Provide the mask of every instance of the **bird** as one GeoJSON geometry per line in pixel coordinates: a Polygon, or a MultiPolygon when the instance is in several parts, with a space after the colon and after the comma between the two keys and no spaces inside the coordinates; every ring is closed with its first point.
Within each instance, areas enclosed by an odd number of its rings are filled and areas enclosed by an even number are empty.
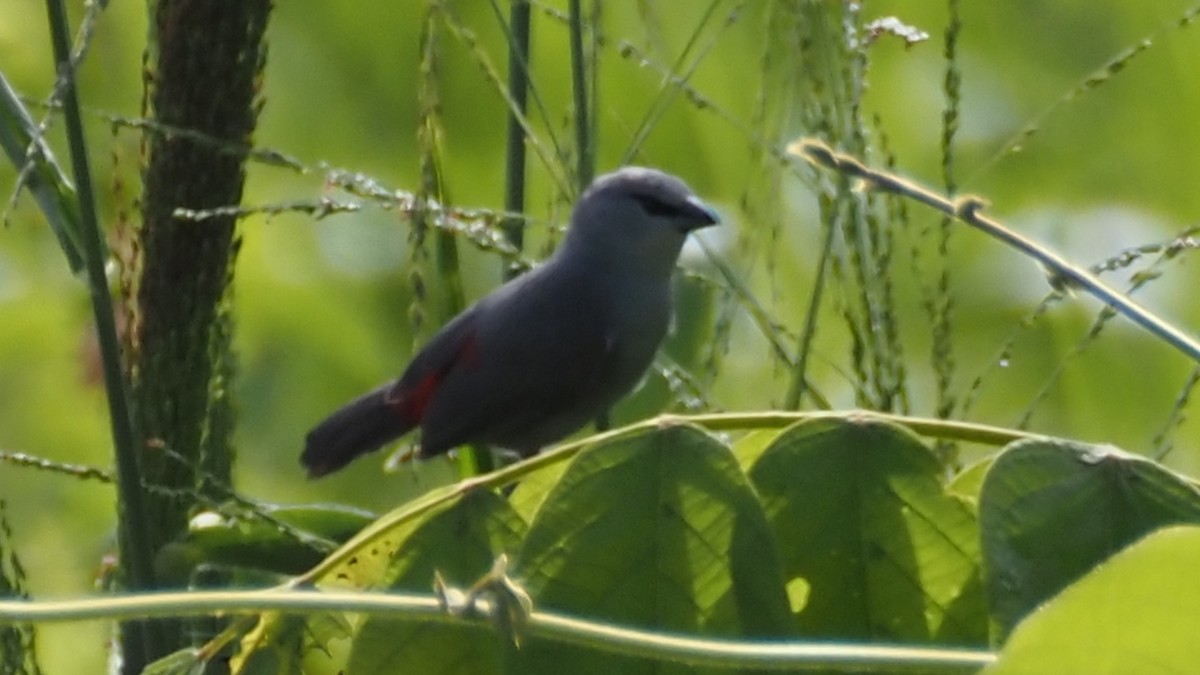
{"type": "Polygon", "coordinates": [[[577,431],[635,388],[645,375],[672,322],[672,275],[689,232],[720,223],[719,214],[677,177],[653,168],[628,166],[596,178],[575,203],[563,241],[545,262],[495,289],[444,325],[412,359],[402,375],[340,407],[308,432],[300,461],[311,479],[325,476],[419,428],[420,438],[413,457],[425,460],[466,444],[486,445],[529,456],[577,431]]]}

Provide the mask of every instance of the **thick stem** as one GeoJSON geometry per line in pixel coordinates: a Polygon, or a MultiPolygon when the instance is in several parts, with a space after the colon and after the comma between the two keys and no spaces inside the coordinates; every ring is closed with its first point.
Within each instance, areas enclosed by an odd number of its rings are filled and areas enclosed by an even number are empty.
{"type": "MultiPolygon", "coordinates": [[[[144,496],[118,336],[105,271],[106,256],[100,234],[84,133],[71,60],[69,31],[63,0],[49,0],[47,4],[56,63],[62,83],[62,103],[74,173],[82,227],[83,253],[104,371],[117,471],[118,505],[120,516],[119,544],[121,557],[126,573],[125,583],[134,590],[149,590],[155,588],[152,539],[143,500],[144,496]]],[[[161,637],[152,624],[138,623],[125,626],[125,661],[139,671],[161,647],[161,637]]]]}

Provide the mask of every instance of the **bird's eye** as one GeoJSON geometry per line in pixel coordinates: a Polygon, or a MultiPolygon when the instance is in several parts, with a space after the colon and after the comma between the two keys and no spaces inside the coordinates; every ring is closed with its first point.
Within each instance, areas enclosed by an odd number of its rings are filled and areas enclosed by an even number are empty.
{"type": "Polygon", "coordinates": [[[680,212],[677,207],[665,203],[649,195],[634,195],[634,198],[646,213],[653,216],[669,216],[676,215],[680,212]]]}

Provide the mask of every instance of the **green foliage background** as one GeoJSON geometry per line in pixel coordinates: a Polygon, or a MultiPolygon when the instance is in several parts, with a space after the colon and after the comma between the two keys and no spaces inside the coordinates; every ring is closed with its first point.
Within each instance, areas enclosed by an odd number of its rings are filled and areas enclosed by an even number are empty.
{"type": "MultiPolygon", "coordinates": [[[[1194,27],[1176,25],[1189,3],[959,2],[963,25],[959,44],[963,91],[956,164],[960,189],[989,199],[995,215],[1082,265],[1097,263],[1133,246],[1165,241],[1196,222],[1200,193],[1195,190],[1200,42],[1194,27]],[[1149,37],[1150,47],[1094,87],[1077,89],[1087,78],[1149,37]],[[1016,154],[997,155],[1030,123],[1038,129],[1016,154]]],[[[319,221],[296,213],[244,219],[235,294],[240,373],[237,484],[242,492],[267,501],[338,501],[383,511],[453,475],[443,463],[384,477],[372,460],[318,484],[305,481],[296,459],[306,429],[335,405],[399,371],[411,352],[450,313],[435,278],[420,306],[425,322],[413,330],[407,225],[394,213],[371,208],[319,221]]],[[[697,30],[710,2],[605,2],[599,89],[599,170],[619,164],[642,117],[663,94],[659,71],[619,54],[619,41],[632,43],[658,66],[669,67],[693,37],[706,50],[688,83],[720,108],[703,108],[676,96],[634,159],[681,174],[726,215],[729,226],[708,240],[749,283],[775,320],[795,332],[801,328],[820,240],[811,172],[783,173],[777,202],[768,202],[749,129],[777,147],[810,131],[797,123],[803,92],[785,89],[788,70],[819,65],[773,61],[763,77],[766,2],[715,2],[715,19],[697,30]],[[755,127],[755,104],[762,98],[778,123],[755,127]]],[[[1148,452],[1167,421],[1192,364],[1161,343],[1119,320],[1078,358],[1067,358],[1099,308],[1086,297],[1057,306],[1022,334],[1003,368],[995,368],[999,347],[1048,290],[1033,264],[974,233],[956,230],[946,262],[953,282],[956,393],[963,395],[977,373],[988,373],[970,420],[1014,425],[1036,399],[1031,429],[1148,452]],[[1066,368],[1044,399],[1035,398],[1059,363],[1066,368]]],[[[418,39],[426,3],[321,3],[308,0],[277,5],[269,27],[264,109],[255,141],[316,169],[320,162],[362,172],[391,187],[412,190],[418,185],[418,39]]],[[[20,198],[0,236],[0,450],[29,452],[55,461],[106,466],[112,461],[105,406],[91,343],[87,289],[69,275],[57,245],[30,198],[20,198]]],[[[34,595],[88,593],[112,544],[114,495],[108,485],[0,463],[0,488],[34,595]]],[[[500,208],[506,103],[480,70],[479,52],[502,70],[506,48],[490,2],[456,2],[452,12],[478,38],[478,53],[448,33],[441,34],[438,66],[446,187],[455,206],[500,208]]],[[[901,172],[935,186],[940,182],[946,5],[931,3],[868,2],[866,16],[895,16],[932,34],[932,40],[909,47],[886,35],[870,49],[866,114],[878,114],[901,172]]],[[[140,109],[140,62],[146,18],[141,4],[114,2],[102,15],[79,81],[81,98],[94,114],[90,132],[98,191],[110,224],[133,212],[138,189],[139,134],[127,128],[112,131],[100,113],[134,118],[140,109]]],[[[768,409],[784,400],[789,375],[739,309],[728,354],[713,379],[709,402],[725,410],[768,409]]],[[[37,101],[49,92],[52,68],[43,8],[30,0],[0,0],[0,68],[21,93],[37,101]]],[[[570,103],[566,29],[535,10],[533,80],[550,115],[536,127],[569,139],[570,103]]],[[[933,410],[928,328],[912,278],[896,277],[914,414],[933,410]]],[[[1195,254],[1178,257],[1138,297],[1182,327],[1200,327],[1195,254]]],[[[107,629],[93,624],[41,627],[43,645],[79,645],[74,650],[43,649],[47,672],[93,672],[101,662],[107,629]]],[[[332,195],[319,171],[306,175],[253,163],[245,204],[263,206],[332,195]]],[[[844,364],[849,347],[835,311],[824,314],[812,379],[841,408],[855,405],[853,389],[832,364],[844,364]]],[[[545,252],[547,226],[566,216],[542,167],[531,159],[532,254],[545,252]]],[[[499,283],[500,261],[464,246],[463,281],[470,299],[499,283]]],[[[1200,475],[1200,424],[1184,422],[1165,463],[1186,474],[1200,475]]],[[[669,403],[661,383],[653,382],[616,412],[618,424],[651,414],[669,403]]],[[[696,301],[673,348],[706,340],[718,310],[696,301]]],[[[914,228],[937,227],[938,217],[913,206],[914,228]]],[[[684,264],[711,278],[718,277],[698,254],[684,264]]],[[[3,164],[0,185],[12,186],[13,169],[3,164]]]]}

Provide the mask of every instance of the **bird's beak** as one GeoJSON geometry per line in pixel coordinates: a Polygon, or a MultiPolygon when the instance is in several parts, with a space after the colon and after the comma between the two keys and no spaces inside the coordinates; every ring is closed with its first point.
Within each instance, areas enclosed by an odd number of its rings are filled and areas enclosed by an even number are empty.
{"type": "Polygon", "coordinates": [[[715,209],[697,197],[693,196],[689,196],[686,201],[684,209],[686,214],[689,216],[688,223],[684,229],[684,233],[721,223],[720,217],[715,209]]]}

